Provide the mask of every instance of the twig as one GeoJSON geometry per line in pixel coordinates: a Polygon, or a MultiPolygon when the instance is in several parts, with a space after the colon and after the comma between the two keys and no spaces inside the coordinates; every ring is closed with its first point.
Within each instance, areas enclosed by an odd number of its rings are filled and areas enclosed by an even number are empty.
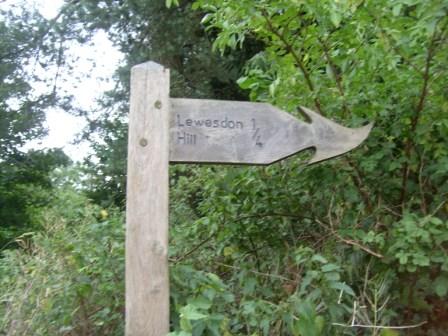
{"type": "Polygon", "coordinates": [[[416,324],[412,325],[398,326],[381,326],[371,325],[355,324],[347,325],[349,324],[337,323],[332,323],[332,325],[344,327],[349,328],[355,327],[362,328],[366,328],[385,329],[397,329],[395,330],[406,329],[417,328],[427,323],[427,321],[423,321],[423,322],[416,324]]]}
{"type": "Polygon", "coordinates": [[[447,202],[446,200],[445,200],[441,202],[435,209],[431,214],[431,216],[435,216],[437,213],[447,202]]]}
{"type": "Polygon", "coordinates": [[[367,189],[364,182],[364,178],[358,166],[354,163],[348,158],[344,158],[344,161],[347,162],[348,166],[354,171],[354,174],[349,174],[352,179],[354,184],[357,188],[366,206],[367,210],[371,210],[372,209],[372,205],[371,203],[369,194],[366,189],[367,189]]]}
{"type": "Polygon", "coordinates": [[[425,216],[428,212],[427,210],[427,206],[426,199],[424,189],[424,183],[422,178],[424,166],[425,151],[423,151],[420,161],[420,167],[418,177],[418,181],[420,194],[421,200],[421,209],[424,215],[425,213],[425,216]]]}
{"type": "MultiPolygon", "coordinates": [[[[278,275],[266,273],[261,272],[253,270],[246,270],[249,271],[251,273],[258,275],[267,277],[274,278],[290,282],[294,282],[295,280],[278,275]]],[[[231,265],[230,265],[215,261],[214,263],[221,266],[229,268],[239,270],[243,270],[241,269],[243,268],[231,265]]]]}
{"type": "Polygon", "coordinates": [[[254,218],[276,217],[286,217],[300,219],[305,219],[314,220],[313,218],[309,217],[292,214],[282,213],[268,213],[264,214],[259,214],[249,215],[237,217],[237,218],[232,221],[237,222],[244,220],[254,218]]]}
{"type": "Polygon", "coordinates": [[[202,241],[190,250],[183,255],[178,257],[179,258],[170,259],[171,262],[176,263],[177,263],[185,259],[196,251],[201,247],[208,242],[214,237],[215,237],[217,233],[216,232],[214,233],[202,241]]]}
{"type": "Polygon", "coordinates": [[[381,306],[382,307],[378,308],[378,312],[379,312],[385,308],[390,299],[390,295],[388,295],[384,302],[381,306]]]}
{"type": "Polygon", "coordinates": [[[344,291],[345,290],[340,290],[339,298],[338,299],[337,303],[339,306],[342,302],[342,298],[344,291]]]}
{"type": "Polygon", "coordinates": [[[351,325],[354,325],[355,323],[356,317],[357,307],[357,303],[356,299],[353,303],[353,309],[352,320],[351,325]]]}
{"type": "Polygon", "coordinates": [[[327,43],[319,36],[318,35],[318,40],[321,44],[324,52],[325,57],[330,67],[331,71],[333,74],[336,85],[337,88],[342,99],[343,109],[345,117],[350,111],[347,104],[345,95],[342,82],[342,76],[340,72],[338,70],[335,63],[329,53],[329,49],[327,43]]]}
{"type": "Polygon", "coordinates": [[[363,245],[362,245],[356,241],[350,239],[346,239],[340,236],[339,234],[335,233],[336,237],[343,242],[349,245],[355,246],[368,253],[378,258],[383,258],[385,257],[381,254],[373,251],[367,247],[363,245]]]}
{"type": "MultiPolygon", "coordinates": [[[[407,194],[407,187],[410,171],[410,164],[409,164],[411,153],[415,145],[413,135],[416,130],[428,95],[429,87],[429,82],[431,77],[430,70],[432,60],[435,54],[437,35],[435,30],[428,47],[427,52],[423,77],[423,81],[419,100],[415,109],[415,113],[411,119],[411,124],[405,147],[405,158],[407,159],[403,167],[402,180],[402,186],[400,198],[400,203],[402,207],[402,212],[405,212],[405,201],[407,194]]],[[[442,29],[442,37],[444,33],[442,29]]]]}
{"type": "Polygon", "coordinates": [[[379,17],[374,14],[368,10],[367,9],[368,14],[374,19],[376,20],[378,28],[379,28],[381,34],[389,43],[392,49],[400,56],[404,63],[405,63],[412,67],[419,75],[424,76],[423,72],[401,51],[399,47],[396,43],[394,39],[389,35],[385,29],[381,26],[379,17]]]}
{"type": "MultiPolygon", "coordinates": [[[[386,205],[382,205],[383,209],[390,213],[391,214],[396,216],[397,217],[401,217],[401,214],[399,212],[395,211],[391,208],[387,207],[386,205]]],[[[400,207],[398,206],[392,206],[395,207],[400,207]]]]}
{"type": "Polygon", "coordinates": [[[364,279],[363,294],[364,298],[367,298],[367,289],[368,281],[370,270],[370,268],[372,260],[371,259],[367,265],[364,279]]]}
{"type": "Polygon", "coordinates": [[[332,210],[334,202],[334,194],[333,194],[330,200],[330,204],[329,204],[327,216],[329,221],[331,231],[334,232],[334,226],[331,211],[332,213],[332,210]]]}
{"type": "Polygon", "coordinates": [[[342,242],[343,242],[349,245],[355,246],[368,253],[378,258],[384,258],[384,256],[383,255],[379,253],[374,251],[367,247],[354,240],[344,238],[335,231],[327,226],[319,220],[315,219],[317,223],[321,225],[324,228],[328,230],[338,239],[342,242]]]}
{"type": "MultiPolygon", "coordinates": [[[[305,81],[310,91],[314,94],[316,93],[314,85],[312,82],[311,77],[302,60],[300,56],[294,49],[292,44],[288,42],[285,36],[276,29],[274,27],[266,11],[263,9],[262,14],[265,19],[268,26],[269,31],[278,37],[283,44],[285,48],[291,55],[294,59],[297,65],[301,71],[305,79],[305,81]]],[[[321,108],[321,104],[319,99],[316,95],[314,99],[316,110],[322,115],[324,115],[321,108]]]]}

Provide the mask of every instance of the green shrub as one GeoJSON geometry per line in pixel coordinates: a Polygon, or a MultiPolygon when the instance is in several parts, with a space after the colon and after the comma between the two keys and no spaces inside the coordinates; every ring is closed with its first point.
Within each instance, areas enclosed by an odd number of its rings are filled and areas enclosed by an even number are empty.
{"type": "Polygon", "coordinates": [[[42,215],[45,225],[44,231],[19,237],[17,241],[22,248],[4,251],[0,263],[0,334],[9,335],[122,335],[124,315],[124,233],[123,216],[111,209],[108,215],[103,209],[91,204],[74,189],[62,188],[53,206],[42,215]]]}

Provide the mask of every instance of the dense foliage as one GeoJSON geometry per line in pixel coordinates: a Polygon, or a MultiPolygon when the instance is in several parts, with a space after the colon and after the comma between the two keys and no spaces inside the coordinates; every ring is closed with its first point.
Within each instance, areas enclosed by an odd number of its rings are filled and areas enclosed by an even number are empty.
{"type": "MultiPolygon", "coordinates": [[[[257,322],[233,330],[250,333],[249,325],[259,332],[310,335],[322,330],[327,334],[348,333],[352,325],[365,325],[368,333],[379,334],[378,325],[413,325],[426,321],[426,325],[416,329],[416,333],[444,331],[448,285],[446,258],[447,220],[446,196],[448,187],[446,77],[448,5],[435,1],[370,2],[366,1],[198,1],[196,5],[210,12],[204,19],[209,28],[219,31],[214,46],[223,53],[243,46],[247,37],[261,41],[266,47],[247,63],[245,76],[238,80],[241,86],[250,90],[251,99],[270,102],[295,114],[299,104],[307,105],[327,116],[355,126],[368,120],[375,121],[375,128],[364,148],[338,160],[305,169],[299,166],[296,159],[265,169],[248,169],[215,173],[201,183],[198,223],[206,222],[203,228],[219,227],[213,243],[229,256],[236,255],[227,262],[232,267],[250,267],[260,273],[284,277],[285,293],[271,284],[256,289],[257,322]],[[286,314],[281,308],[293,300],[300,310],[310,304],[315,315],[306,326],[299,326],[307,320],[299,317],[305,313],[288,308],[286,314]],[[273,303],[278,316],[264,308],[264,300],[273,303]],[[297,326],[293,316],[299,316],[297,326]],[[324,324],[317,316],[324,317],[324,324]]],[[[239,271],[223,277],[236,284],[239,271]]],[[[238,290],[241,308],[245,307],[244,291],[238,290]]],[[[217,255],[207,256],[216,263],[217,255]]]]}
{"type": "Polygon", "coordinates": [[[54,29],[54,21],[45,20],[40,14],[27,8],[13,6],[8,10],[0,10],[0,174],[0,250],[6,246],[14,246],[14,237],[26,231],[34,230],[38,224],[36,217],[36,210],[50,202],[51,185],[47,174],[57,166],[68,164],[69,159],[59,150],[35,151],[25,152],[20,148],[31,140],[40,138],[47,133],[43,125],[45,118],[45,109],[51,106],[67,106],[70,99],[58,91],[57,70],[50,79],[45,71],[48,66],[62,67],[66,60],[62,58],[65,45],[61,34],[54,29]]]}
{"type": "Polygon", "coordinates": [[[0,335],[113,335],[122,335],[124,288],[123,282],[124,270],[124,235],[122,215],[111,210],[109,213],[88,201],[73,185],[79,185],[79,174],[74,171],[59,170],[53,177],[53,182],[56,186],[52,203],[41,214],[45,229],[33,235],[22,235],[15,240],[21,246],[20,250],[14,249],[5,251],[0,264],[0,286],[2,290],[0,296],[0,335]]]}
{"type": "Polygon", "coordinates": [[[17,152],[6,159],[0,162],[0,249],[15,246],[14,239],[23,233],[36,230],[41,229],[41,223],[39,219],[39,215],[43,207],[52,202],[52,185],[49,174],[55,168],[69,164],[69,158],[59,149],[43,151],[30,151],[26,153],[17,152]]]}
{"type": "Polygon", "coordinates": [[[375,127],[363,146],[338,159],[306,167],[308,152],[268,167],[176,166],[171,167],[170,240],[172,335],[418,335],[444,335],[448,327],[448,203],[448,62],[448,3],[434,0],[339,0],[309,1],[293,0],[197,0],[192,11],[191,2],[163,1],[87,1],[67,2],[61,22],[67,27],[81,21],[89,32],[107,28],[113,41],[126,53],[126,65],[117,72],[117,90],[109,93],[104,103],[105,115],[91,123],[91,131],[99,130],[104,142],[95,144],[100,162],[90,181],[70,180],[66,171],[52,180],[58,191],[44,213],[48,232],[18,238],[23,249],[5,252],[0,264],[0,334],[19,335],[31,330],[38,335],[121,335],[123,326],[123,219],[119,208],[102,208],[106,204],[123,205],[126,122],[124,115],[127,107],[129,66],[151,58],[173,68],[173,92],[177,95],[236,99],[244,96],[229,83],[239,75],[238,84],[253,100],[269,102],[300,118],[297,107],[302,104],[349,127],[375,121],[375,127]],[[83,184],[93,202],[84,196],[83,184]]]}

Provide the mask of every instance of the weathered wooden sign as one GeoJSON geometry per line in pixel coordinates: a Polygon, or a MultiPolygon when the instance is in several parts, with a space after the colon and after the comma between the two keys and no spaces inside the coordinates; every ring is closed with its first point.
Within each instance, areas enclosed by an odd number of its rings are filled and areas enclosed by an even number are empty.
{"type": "Polygon", "coordinates": [[[355,129],[346,128],[306,108],[301,107],[302,112],[308,117],[311,123],[304,122],[281,110],[269,104],[262,103],[193,99],[170,99],[170,162],[254,164],[266,165],[278,161],[310,147],[316,148],[316,153],[309,163],[313,163],[340,155],[356,147],[365,140],[371,130],[371,125],[355,129]]]}
{"type": "Polygon", "coordinates": [[[268,104],[206,100],[169,99],[169,70],[151,61],[132,67],[129,128],[127,183],[126,226],[126,336],[165,336],[169,331],[168,211],[169,182],[168,169],[169,162],[223,163],[246,164],[268,164],[282,159],[307,148],[316,147],[316,152],[310,163],[321,161],[344,153],[359,145],[367,136],[371,125],[356,129],[348,129],[333,122],[306,108],[301,111],[310,119],[310,123],[304,122],[268,104]]]}

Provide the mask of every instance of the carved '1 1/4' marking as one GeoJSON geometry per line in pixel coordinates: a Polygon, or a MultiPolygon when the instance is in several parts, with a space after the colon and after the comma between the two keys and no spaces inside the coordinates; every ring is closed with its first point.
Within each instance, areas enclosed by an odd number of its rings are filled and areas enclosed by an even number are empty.
{"type": "Polygon", "coordinates": [[[255,142],[255,146],[258,146],[259,148],[263,147],[263,143],[261,141],[260,129],[258,126],[257,128],[256,119],[254,118],[251,119],[252,123],[252,131],[254,131],[252,138],[255,142]]]}

